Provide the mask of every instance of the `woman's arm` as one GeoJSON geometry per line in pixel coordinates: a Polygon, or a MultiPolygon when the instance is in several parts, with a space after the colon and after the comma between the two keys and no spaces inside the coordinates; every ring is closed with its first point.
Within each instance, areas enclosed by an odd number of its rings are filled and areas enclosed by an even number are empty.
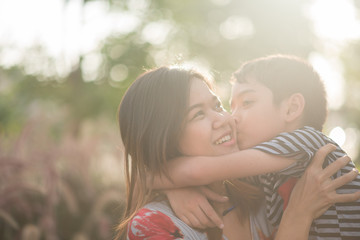
{"type": "Polygon", "coordinates": [[[185,157],[175,159],[169,162],[167,167],[169,176],[171,176],[171,180],[162,175],[162,177],[156,176],[152,185],[155,189],[161,189],[176,188],[188,186],[193,186],[206,185],[218,181],[226,179],[247,177],[271,172],[275,172],[285,168],[292,164],[296,160],[265,153],[261,151],[253,149],[248,149],[229,154],[218,156],[185,157]]]}
{"type": "Polygon", "coordinates": [[[297,183],[292,192],[288,206],[284,212],[275,240],[285,240],[289,239],[298,240],[307,240],[308,238],[310,227],[313,220],[321,215],[333,204],[337,202],[349,202],[354,201],[360,198],[360,191],[350,194],[337,194],[335,190],[339,187],[353,180],[358,174],[357,170],[348,173],[334,180],[329,179],[331,176],[347,164],[350,160],[350,158],[346,156],[339,159],[328,166],[324,169],[322,169],[322,164],[327,154],[336,149],[333,145],[326,145],[317,152],[313,160],[303,175],[297,183]]]}

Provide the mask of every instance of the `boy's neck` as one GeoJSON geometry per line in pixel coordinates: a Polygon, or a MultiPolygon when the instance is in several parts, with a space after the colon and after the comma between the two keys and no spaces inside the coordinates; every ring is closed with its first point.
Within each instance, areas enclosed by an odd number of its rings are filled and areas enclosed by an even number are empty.
{"type": "Polygon", "coordinates": [[[283,132],[291,132],[298,129],[305,127],[304,122],[303,123],[302,118],[298,119],[297,119],[291,122],[288,122],[285,127],[285,131],[283,132]]]}

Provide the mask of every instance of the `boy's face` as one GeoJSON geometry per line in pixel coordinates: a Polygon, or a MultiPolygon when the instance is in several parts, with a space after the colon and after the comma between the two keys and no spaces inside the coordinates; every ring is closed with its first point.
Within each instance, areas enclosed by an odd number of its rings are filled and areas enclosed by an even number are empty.
{"type": "Polygon", "coordinates": [[[238,144],[240,149],[244,149],[252,147],[262,142],[272,139],[280,133],[285,131],[286,127],[285,122],[283,118],[284,114],[284,103],[280,103],[279,105],[275,105],[273,101],[273,95],[271,90],[262,84],[255,81],[250,81],[247,83],[235,83],[232,88],[231,107],[233,117],[236,119],[237,125],[238,144]]]}

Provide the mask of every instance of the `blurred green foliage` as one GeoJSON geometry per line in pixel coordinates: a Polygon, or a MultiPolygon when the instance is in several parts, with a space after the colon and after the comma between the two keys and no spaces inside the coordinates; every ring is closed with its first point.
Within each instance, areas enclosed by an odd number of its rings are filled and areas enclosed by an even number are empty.
{"type": "MultiPolygon", "coordinates": [[[[274,53],[286,53],[306,57],[316,49],[316,40],[310,21],[304,16],[303,7],[311,1],[297,0],[252,1],[238,0],[229,1],[189,0],[176,1],[156,0],[113,0],[107,1],[112,12],[135,14],[140,21],[130,33],[115,33],[102,40],[97,53],[84,53],[69,73],[61,76],[50,76],[46,74],[29,75],[24,64],[0,69],[0,197],[0,210],[0,239],[109,239],[120,216],[123,194],[123,183],[117,179],[106,185],[103,179],[109,175],[93,166],[102,163],[111,156],[120,162],[119,137],[116,125],[116,110],[123,94],[135,78],[146,69],[160,65],[199,61],[208,67],[219,84],[228,82],[229,75],[245,60],[274,53]],[[101,64],[91,71],[96,73],[88,77],[89,68],[85,66],[94,54],[101,57],[101,64]],[[157,33],[155,26],[162,27],[163,39],[155,38],[157,33]],[[238,27],[228,29],[228,22],[235,22],[238,27]],[[215,4],[215,2],[230,2],[227,4],[215,4]]],[[[360,129],[360,105],[354,103],[359,103],[360,72],[358,67],[360,58],[360,44],[355,42],[346,49],[341,57],[347,82],[347,99],[344,105],[337,113],[350,125],[360,129]]],[[[39,50],[38,56],[51,66],[55,62],[39,50]]],[[[83,0],[84,6],[90,2],[83,0]]]]}

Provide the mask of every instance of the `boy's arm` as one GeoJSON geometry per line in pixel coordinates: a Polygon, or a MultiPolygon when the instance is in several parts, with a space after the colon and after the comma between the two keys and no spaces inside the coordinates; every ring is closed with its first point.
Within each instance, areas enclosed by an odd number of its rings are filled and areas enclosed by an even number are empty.
{"type": "Polygon", "coordinates": [[[209,202],[209,200],[223,203],[228,201],[228,197],[219,195],[211,190],[205,186],[198,187],[192,187],[173,189],[164,191],[175,214],[179,218],[184,222],[191,227],[196,228],[203,229],[216,226],[223,229],[223,222],[219,215],[216,212],[209,202]]]}
{"type": "Polygon", "coordinates": [[[273,155],[254,149],[248,149],[246,150],[240,151],[225,155],[212,157],[208,156],[194,157],[182,157],[169,161],[167,166],[169,176],[171,176],[171,180],[163,176],[161,177],[155,176],[154,181],[152,184],[153,188],[158,189],[176,188],[188,186],[193,186],[206,185],[213,182],[226,179],[247,177],[272,172],[278,171],[287,167],[292,164],[295,160],[273,155]]]}
{"type": "MultiPolygon", "coordinates": [[[[226,155],[215,157],[185,157],[169,162],[169,169],[173,182],[166,178],[156,177],[153,187],[162,189],[165,188],[172,188],[197,185],[205,185],[211,182],[228,178],[235,178],[253,176],[277,171],[282,175],[300,175],[304,170],[314,155],[317,150],[306,145],[309,141],[307,139],[310,135],[312,139],[319,139],[319,134],[314,129],[308,128],[295,130],[294,132],[283,133],[271,140],[260,144],[251,149],[241,151],[226,155]],[[289,168],[286,168],[299,159],[302,162],[289,168]],[[177,172],[184,175],[177,176],[176,167],[180,170],[177,172]]],[[[322,145],[322,143],[317,143],[316,145],[322,145]]]]}
{"type": "MultiPolygon", "coordinates": [[[[280,134],[271,140],[266,142],[261,143],[252,148],[262,151],[266,153],[272,154],[289,158],[297,159],[297,164],[289,168],[284,169],[278,172],[278,176],[293,176],[298,177],[302,175],[308,165],[311,161],[315,154],[320,148],[328,143],[333,144],[333,142],[322,133],[310,127],[303,127],[303,128],[295,130],[291,132],[284,132],[280,134]]],[[[341,156],[345,155],[345,151],[340,154],[337,150],[336,156],[341,156]]]]}

